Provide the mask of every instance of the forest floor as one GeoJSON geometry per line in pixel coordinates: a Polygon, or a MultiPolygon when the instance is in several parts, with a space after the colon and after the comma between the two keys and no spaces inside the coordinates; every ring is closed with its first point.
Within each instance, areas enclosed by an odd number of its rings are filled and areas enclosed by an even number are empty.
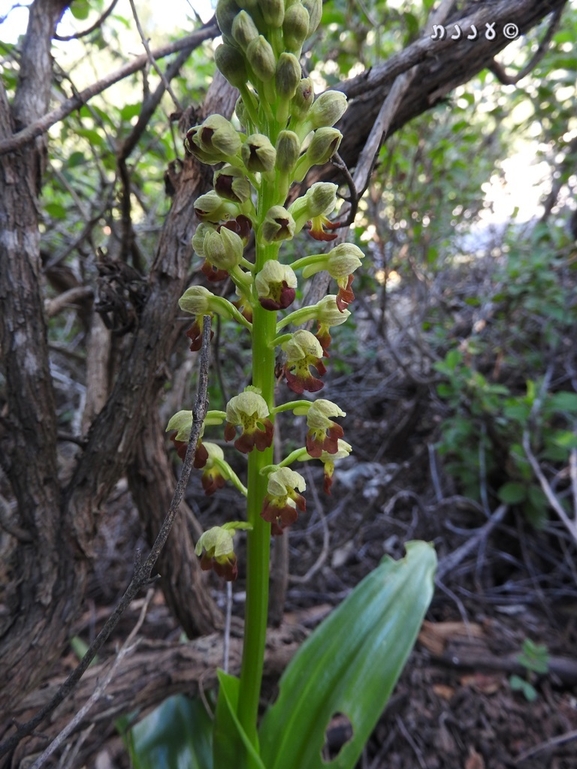
{"type": "MultiPolygon", "coordinates": [[[[554,520],[538,531],[523,519],[522,511],[493,504],[489,516],[480,503],[458,495],[450,478],[444,475],[433,449],[438,421],[428,388],[398,383],[385,387],[377,358],[360,367],[351,367],[328,383],[325,396],[339,402],[347,412],[345,438],[354,446],[355,454],[338,466],[331,498],[322,493],[322,471],[307,467],[309,512],[301,517],[289,535],[290,575],[284,612],[297,617],[337,604],[386,555],[401,557],[406,540],[424,539],[435,543],[440,563],[436,592],[419,639],[392,697],[365,750],[358,769],[538,769],[577,769],[577,564],[575,547],[554,520]],[[545,646],[550,659],[547,673],[537,674],[529,671],[517,661],[526,640],[545,646]],[[531,702],[510,684],[515,674],[532,684],[535,697],[531,702]],[[356,394],[362,383],[364,397],[360,401],[356,394]]],[[[127,491],[114,504],[123,514],[111,512],[109,523],[102,529],[102,548],[108,552],[94,578],[92,597],[96,605],[116,599],[130,572],[130,558],[125,555],[139,545],[139,524],[127,491]]],[[[202,496],[198,473],[191,478],[187,499],[204,527],[215,524],[215,512],[224,510],[231,520],[240,513],[230,489],[210,499],[202,496]]],[[[348,722],[334,723],[327,735],[330,756],[336,754],[348,736],[348,722]]],[[[166,612],[164,629],[156,623],[154,637],[176,638],[179,630],[166,612]]],[[[243,566],[234,589],[233,612],[242,617],[243,603],[243,566]]],[[[225,585],[212,573],[208,580],[220,605],[224,605],[225,585]]],[[[127,766],[118,755],[98,764],[98,768],[127,766]]],[[[244,562],[241,543],[238,562],[244,562]]]]}
{"type": "MultiPolygon", "coordinates": [[[[325,614],[387,555],[398,559],[404,555],[404,543],[415,538],[434,542],[439,561],[436,590],[417,644],[359,763],[359,769],[577,769],[577,547],[552,511],[541,529],[530,525],[520,505],[503,506],[492,491],[503,481],[480,477],[478,499],[463,496],[462,486],[446,470],[437,448],[446,410],[437,395],[433,368],[416,334],[411,342],[402,318],[416,306],[402,296],[395,308],[398,331],[382,329],[382,343],[374,343],[374,315],[361,296],[356,331],[338,339],[322,396],[338,403],[348,413],[342,424],[354,454],[337,465],[331,497],[324,495],[322,469],[308,462],[303,471],[307,481],[307,509],[286,537],[289,551],[289,581],[284,605],[285,619],[325,614]],[[548,657],[546,672],[534,673],[518,661],[528,642],[541,646],[548,657]],[[527,692],[512,687],[515,675],[527,683],[527,692]]],[[[89,640],[129,583],[137,550],[146,550],[138,515],[124,483],[102,515],[83,631],[89,640]]],[[[192,474],[186,500],[204,528],[244,515],[235,491],[227,486],[212,497],[204,497],[198,471],[192,474]]],[[[142,626],[142,635],[159,640],[178,640],[181,632],[157,588],[151,618],[142,626]]],[[[90,769],[127,769],[129,763],[119,738],[100,746],[90,769]]],[[[327,731],[327,758],[336,754],[347,739],[349,725],[344,717],[327,731]]],[[[233,589],[233,613],[242,618],[244,603],[243,536],[237,538],[240,575],[233,589]]],[[[285,421],[278,424],[283,441],[293,448],[304,444],[304,428],[285,421]]],[[[226,585],[211,572],[206,581],[220,607],[225,607],[226,585]]],[[[455,319],[454,338],[458,341],[481,321],[472,317],[455,319]]],[[[540,375],[512,368],[510,387],[522,392],[525,380],[540,375]]],[[[436,295],[455,305],[454,283],[437,291],[436,295]]],[[[110,654],[128,632],[123,623],[109,645],[110,654]]],[[[481,284],[468,268],[467,289],[473,296],[481,284]]],[[[65,663],[69,669],[75,658],[70,652],[65,663]]],[[[500,349],[498,339],[488,349],[500,349]]]]}

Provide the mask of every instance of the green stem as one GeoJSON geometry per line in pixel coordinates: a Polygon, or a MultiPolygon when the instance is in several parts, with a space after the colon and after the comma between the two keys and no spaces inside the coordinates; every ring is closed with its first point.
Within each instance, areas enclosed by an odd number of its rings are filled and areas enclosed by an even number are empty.
{"type": "MultiPolygon", "coordinates": [[[[270,525],[260,517],[267,488],[267,477],[260,473],[262,468],[273,463],[273,446],[263,451],[253,450],[249,456],[248,473],[247,518],[252,527],[247,536],[247,567],[244,641],[240,680],[238,719],[255,748],[258,742],[257,731],[258,711],[265,651],[268,610],[270,543],[270,525]]],[[[271,343],[276,335],[276,313],[264,309],[255,301],[253,316],[252,363],[252,384],[259,388],[271,412],[274,407],[274,385],[275,351],[271,343]]],[[[261,222],[267,210],[276,203],[275,184],[264,183],[258,197],[258,217],[261,222]]],[[[276,244],[268,245],[261,243],[257,232],[256,259],[255,270],[257,274],[269,259],[276,258],[279,249],[276,244]]]]}

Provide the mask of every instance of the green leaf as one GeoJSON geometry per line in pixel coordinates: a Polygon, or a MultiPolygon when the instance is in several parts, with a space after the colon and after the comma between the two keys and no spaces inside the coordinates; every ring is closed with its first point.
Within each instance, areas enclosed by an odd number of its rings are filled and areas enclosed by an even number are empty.
{"type": "Polygon", "coordinates": [[[577,393],[565,392],[558,392],[551,396],[549,403],[549,405],[554,411],[563,412],[577,413],[577,393]]]}
{"type": "Polygon", "coordinates": [[[279,698],[265,715],[261,728],[261,756],[267,769],[352,769],[383,710],[410,653],[433,593],[436,555],[431,544],[415,541],[406,543],[407,555],[400,562],[387,558],[353,590],[349,596],[317,629],[305,642],[281,678],[279,698]],[[331,763],[325,763],[321,756],[326,728],[336,713],[345,714],[353,727],[353,736],[331,763]]]}
{"type": "Polygon", "coordinates": [[[217,703],[214,730],[214,766],[218,769],[265,769],[265,767],[253,745],[252,745],[237,716],[239,687],[240,682],[238,678],[219,670],[217,674],[220,686],[217,703]]]}
{"type": "Polygon", "coordinates": [[[53,202],[46,204],[45,209],[46,213],[51,217],[57,219],[64,219],[67,214],[66,208],[62,204],[53,202]]]}
{"type": "Polygon", "coordinates": [[[75,18],[80,20],[84,20],[88,17],[90,9],[90,3],[86,0],[74,0],[70,7],[71,13],[75,18]]]}
{"type": "Polygon", "coordinates": [[[133,769],[158,769],[158,767],[196,769],[213,769],[211,749],[212,722],[201,702],[181,695],[177,695],[168,699],[160,706],[133,728],[127,741],[130,748],[133,769]]]}
{"type": "Polygon", "coordinates": [[[500,487],[498,491],[498,496],[501,501],[507,504],[516,504],[522,502],[526,497],[527,491],[524,485],[516,482],[507,482],[500,487]]]}
{"type": "Polygon", "coordinates": [[[527,681],[516,675],[512,675],[509,680],[512,691],[521,691],[528,702],[532,702],[538,697],[537,692],[533,686],[527,681]]]}

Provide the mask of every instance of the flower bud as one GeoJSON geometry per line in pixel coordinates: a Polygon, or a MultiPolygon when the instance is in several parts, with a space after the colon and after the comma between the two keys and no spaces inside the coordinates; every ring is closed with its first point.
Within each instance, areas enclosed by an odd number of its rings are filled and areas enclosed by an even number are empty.
{"type": "Polygon", "coordinates": [[[277,154],[276,161],[276,168],[283,173],[289,173],[297,162],[300,152],[300,148],[301,144],[298,135],[292,131],[284,130],[279,133],[276,145],[276,150],[277,154]]]}
{"type": "Polygon", "coordinates": [[[256,76],[261,80],[266,82],[274,77],[276,69],[276,59],[272,48],[270,44],[264,36],[260,35],[259,37],[251,42],[247,48],[246,53],[246,57],[256,76]]]}
{"type": "Polygon", "coordinates": [[[310,20],[308,12],[301,2],[296,2],[285,11],[285,16],[283,24],[283,31],[285,47],[290,52],[299,54],[306,37],[307,39],[310,20]]]}
{"type": "Polygon", "coordinates": [[[227,119],[218,114],[212,114],[202,124],[191,129],[187,133],[185,143],[189,151],[205,162],[205,158],[209,158],[211,163],[222,162],[226,157],[236,155],[241,146],[241,141],[237,131],[227,119]]]}
{"type": "Polygon", "coordinates": [[[276,205],[272,207],[267,213],[262,226],[261,232],[264,239],[270,243],[292,238],[295,232],[295,222],[288,210],[281,206],[276,205]]]}
{"type": "Polygon", "coordinates": [[[303,78],[298,85],[294,96],[291,102],[291,115],[297,120],[301,120],[305,118],[314,100],[314,90],[312,80],[309,78],[303,78]]]}
{"type": "Polygon", "coordinates": [[[336,91],[324,91],[315,101],[308,115],[308,119],[314,128],[332,126],[340,119],[347,109],[347,97],[343,93],[336,91]]]}
{"type": "Polygon", "coordinates": [[[261,306],[266,309],[274,311],[287,308],[294,301],[296,288],[298,284],[295,273],[289,266],[281,264],[273,259],[266,262],[262,270],[256,275],[255,285],[261,306]]]}
{"type": "Polygon", "coordinates": [[[268,137],[262,134],[253,134],[246,139],[241,150],[241,155],[246,168],[252,172],[269,172],[274,168],[276,157],[276,151],[272,145],[268,137]]]}
{"type": "Polygon", "coordinates": [[[239,264],[243,254],[243,244],[241,238],[234,232],[224,227],[218,232],[212,229],[205,234],[204,251],[205,256],[213,266],[220,270],[225,270],[230,271],[239,264]]]}
{"type": "Polygon", "coordinates": [[[280,28],[283,24],[285,11],[284,0],[259,0],[258,7],[267,25],[274,28],[280,28]]]}
{"type": "MultiPolygon", "coordinates": [[[[364,257],[362,250],[355,245],[350,243],[341,243],[330,251],[328,256],[326,269],[333,278],[338,279],[347,277],[362,265],[361,261],[364,257]]],[[[307,277],[305,268],[303,275],[307,277]]]]}
{"type": "Polygon", "coordinates": [[[323,0],[302,0],[303,5],[307,10],[309,14],[309,25],[307,37],[310,37],[315,32],[319,25],[321,20],[323,9],[323,0]]]}
{"type": "Polygon", "coordinates": [[[193,315],[200,316],[211,314],[214,304],[213,300],[218,298],[215,295],[203,286],[196,285],[188,288],[179,300],[179,305],[180,309],[193,315]]]}
{"type": "Polygon", "coordinates": [[[198,256],[203,258],[205,257],[204,248],[204,240],[208,231],[214,231],[214,227],[209,224],[202,222],[196,228],[192,241],[192,245],[195,252],[198,256]]]}
{"type": "Polygon", "coordinates": [[[232,35],[234,39],[243,50],[246,50],[248,46],[251,42],[259,37],[259,32],[251,16],[243,9],[235,18],[232,27],[232,35]]]}
{"type": "Polygon", "coordinates": [[[251,185],[240,169],[227,164],[214,175],[214,189],[220,197],[238,203],[243,203],[250,197],[251,191],[251,185]]]}
{"type": "Polygon", "coordinates": [[[197,198],[194,204],[194,210],[198,218],[208,222],[217,223],[221,220],[237,213],[237,207],[233,204],[224,200],[213,190],[197,198]]]}
{"type": "Polygon", "coordinates": [[[277,92],[283,99],[292,99],[300,82],[302,73],[298,59],[293,54],[284,52],[279,56],[275,79],[277,92]]]}
{"type": "Polygon", "coordinates": [[[346,308],[342,311],[338,308],[336,295],[326,295],[323,299],[318,302],[316,306],[316,317],[320,326],[329,328],[340,325],[346,322],[351,313],[346,308]]]}
{"type": "Polygon", "coordinates": [[[316,165],[321,165],[327,162],[337,151],[342,140],[342,136],[341,132],[334,128],[328,127],[323,127],[316,130],[306,153],[309,166],[316,165]]]}
{"type": "Polygon", "coordinates": [[[245,60],[242,54],[238,49],[227,43],[223,43],[216,48],[215,55],[215,62],[218,69],[233,87],[240,87],[247,84],[248,74],[245,60]]]}
{"type": "Polygon", "coordinates": [[[302,329],[296,331],[289,340],[282,345],[283,350],[289,363],[309,358],[318,359],[323,358],[323,351],[321,346],[317,339],[311,332],[302,329]]]}
{"type": "Polygon", "coordinates": [[[216,16],[218,25],[223,35],[230,37],[232,36],[232,26],[235,18],[239,12],[240,9],[235,0],[218,0],[216,11],[216,16]]]}
{"type": "MultiPolygon", "coordinates": [[[[296,226],[296,231],[299,232],[307,221],[312,220],[314,226],[322,227],[328,223],[326,216],[334,210],[337,201],[336,194],[338,188],[335,184],[327,182],[319,182],[312,185],[305,195],[298,198],[292,203],[289,209],[295,220],[296,226]],[[316,222],[317,218],[321,221],[316,222]]],[[[322,267],[318,269],[326,269],[322,267]]]]}

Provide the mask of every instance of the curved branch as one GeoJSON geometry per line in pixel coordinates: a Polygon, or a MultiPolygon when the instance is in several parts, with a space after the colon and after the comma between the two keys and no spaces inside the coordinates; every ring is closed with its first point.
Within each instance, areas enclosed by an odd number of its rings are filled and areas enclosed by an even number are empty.
{"type": "Polygon", "coordinates": [[[56,33],[54,37],[57,41],[68,42],[72,40],[79,39],[88,35],[102,25],[102,24],[112,12],[118,1],[119,0],[113,0],[107,10],[102,13],[95,23],[85,30],[66,36],[61,36],[56,33]]]}
{"type": "Polygon", "coordinates": [[[552,16],[549,26],[545,35],[534,54],[524,67],[516,75],[508,75],[503,65],[494,60],[488,68],[495,76],[500,83],[504,85],[514,85],[530,73],[543,58],[548,51],[551,40],[559,25],[562,14],[562,8],[558,8],[552,16]]]}

